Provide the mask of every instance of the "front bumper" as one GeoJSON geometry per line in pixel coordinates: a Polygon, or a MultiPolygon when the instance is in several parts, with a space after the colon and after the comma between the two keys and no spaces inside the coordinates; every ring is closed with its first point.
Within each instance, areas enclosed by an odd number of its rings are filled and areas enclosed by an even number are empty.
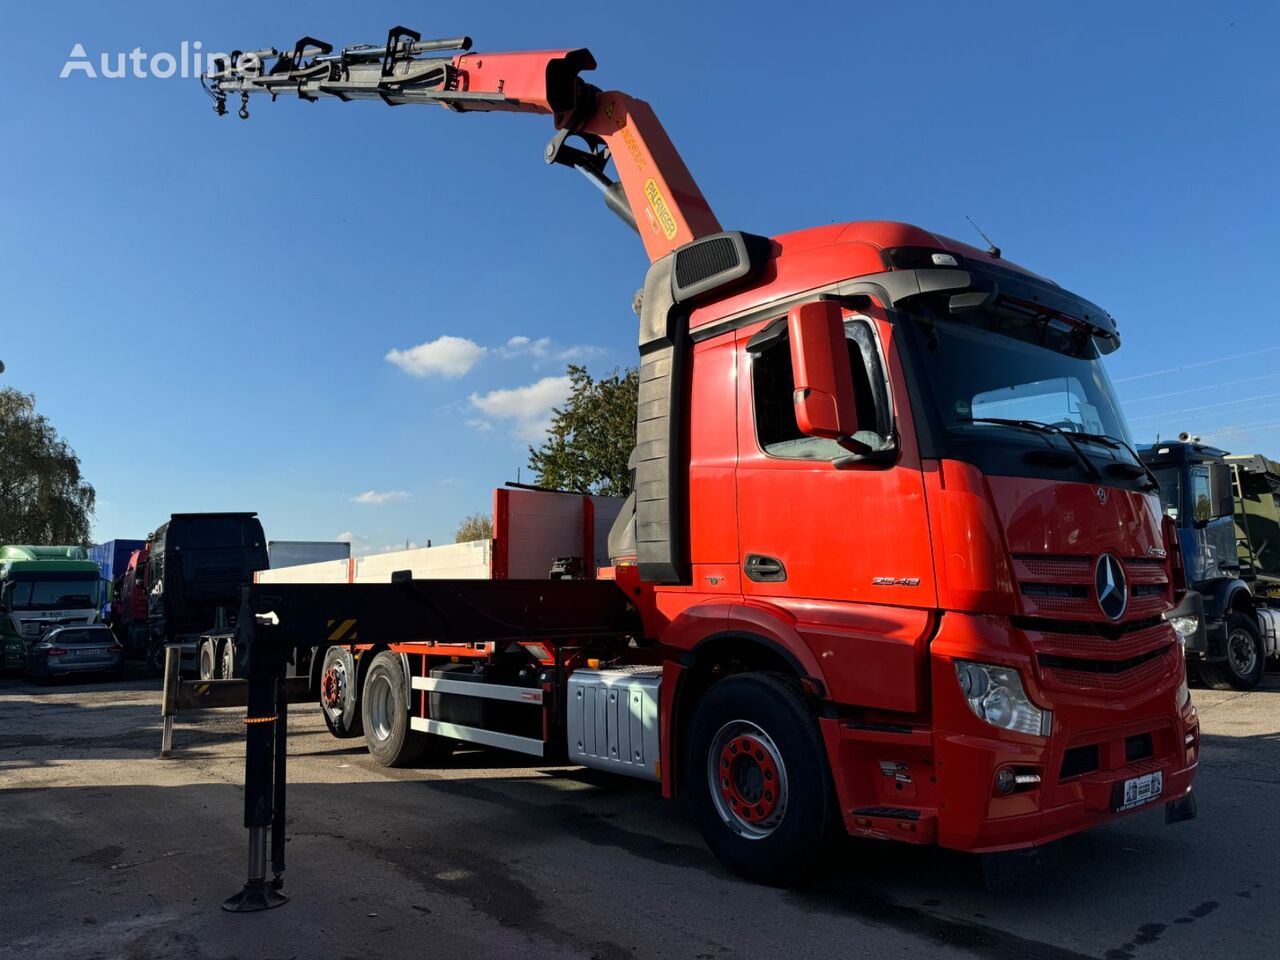
{"type": "Polygon", "coordinates": [[[931,648],[933,718],[930,726],[865,725],[825,719],[822,725],[848,830],[854,834],[929,843],[975,853],[1011,851],[1040,845],[1131,813],[1158,809],[1189,794],[1197,768],[1200,733],[1194,705],[1178,703],[1184,669],[1182,652],[1174,641],[1145,667],[1131,690],[1109,677],[1110,690],[1072,689],[1070,682],[1042,679],[1026,654],[1030,642],[1000,618],[947,614],[931,648]],[[1020,667],[1027,693],[1040,707],[1053,710],[1052,734],[1043,738],[998,729],[975,717],[958,688],[953,663],[958,658],[1020,667]],[[1159,771],[1164,779],[1161,794],[1142,806],[1117,812],[1114,793],[1126,780],[1159,771]],[[1008,795],[998,791],[997,776],[1006,766],[1029,779],[1008,795]]]}

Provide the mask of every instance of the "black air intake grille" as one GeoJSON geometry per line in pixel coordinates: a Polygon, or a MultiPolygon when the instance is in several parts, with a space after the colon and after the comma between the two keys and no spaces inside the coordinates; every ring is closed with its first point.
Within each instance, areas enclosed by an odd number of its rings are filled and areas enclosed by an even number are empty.
{"type": "Polygon", "coordinates": [[[740,262],[737,247],[729,237],[716,237],[701,243],[696,243],[685,247],[677,252],[675,265],[676,285],[681,288],[686,288],[738,266],[740,262]]]}

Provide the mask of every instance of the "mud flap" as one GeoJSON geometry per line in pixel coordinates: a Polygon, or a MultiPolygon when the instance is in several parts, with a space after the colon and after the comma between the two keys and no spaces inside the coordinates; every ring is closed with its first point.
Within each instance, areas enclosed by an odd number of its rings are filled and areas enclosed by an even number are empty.
{"type": "Polygon", "coordinates": [[[981,860],[985,886],[988,891],[997,890],[1038,871],[1056,868],[1062,861],[1062,848],[1059,840],[1042,845],[1014,851],[981,855],[981,860]]]}
{"type": "Polygon", "coordinates": [[[1165,804],[1165,820],[1167,825],[1188,821],[1197,818],[1197,805],[1194,793],[1189,790],[1184,795],[1165,804]]]}

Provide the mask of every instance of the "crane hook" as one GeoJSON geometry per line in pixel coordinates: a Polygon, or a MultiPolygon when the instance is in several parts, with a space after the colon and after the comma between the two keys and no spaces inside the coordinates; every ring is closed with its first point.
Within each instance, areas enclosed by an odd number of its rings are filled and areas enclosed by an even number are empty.
{"type": "Polygon", "coordinates": [[[243,120],[247,120],[249,117],[248,105],[249,99],[249,94],[245,91],[241,91],[241,105],[237,115],[243,120]]]}

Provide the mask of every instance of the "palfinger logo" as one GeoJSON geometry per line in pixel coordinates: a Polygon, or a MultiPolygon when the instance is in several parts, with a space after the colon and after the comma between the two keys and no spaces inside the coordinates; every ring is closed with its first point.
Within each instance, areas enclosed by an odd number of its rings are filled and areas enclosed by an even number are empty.
{"type": "Polygon", "coordinates": [[[644,192],[655,215],[659,226],[667,239],[672,239],[676,236],[678,229],[676,222],[654,178],[648,178],[644,186],[644,192]]]}

